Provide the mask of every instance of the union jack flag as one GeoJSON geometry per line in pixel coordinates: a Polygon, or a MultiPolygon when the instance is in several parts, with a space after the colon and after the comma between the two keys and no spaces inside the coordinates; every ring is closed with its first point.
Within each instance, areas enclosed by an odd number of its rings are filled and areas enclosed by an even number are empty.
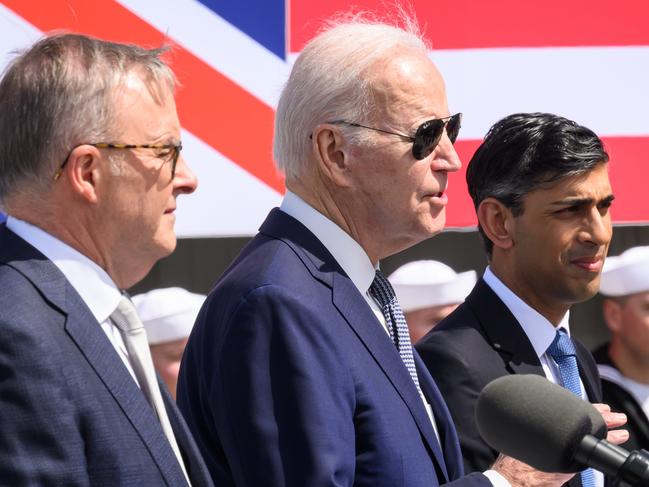
{"type": "MultiPolygon", "coordinates": [[[[382,0],[330,0],[322,3],[303,0],[0,0],[0,68],[12,58],[11,52],[28,46],[45,32],[65,29],[106,39],[155,47],[168,43],[174,46],[169,59],[182,85],[177,94],[185,158],[199,178],[199,189],[194,195],[180,199],[176,232],[182,237],[220,237],[253,235],[270,208],[279,204],[284,188],[281,176],[275,171],[271,154],[274,109],[295,57],[327,17],[352,5],[358,9],[380,11],[385,8],[382,0]]],[[[649,177],[649,4],[644,0],[545,0],[539,3],[516,0],[456,1],[414,0],[411,5],[434,48],[429,54],[445,76],[451,110],[464,113],[463,128],[456,146],[465,165],[491,124],[508,114],[521,111],[546,111],[563,115],[595,130],[604,140],[611,156],[610,173],[616,200],[613,210],[615,223],[649,223],[645,184],[649,177]]],[[[461,172],[449,176],[448,227],[475,226],[475,216],[461,172]]]]}

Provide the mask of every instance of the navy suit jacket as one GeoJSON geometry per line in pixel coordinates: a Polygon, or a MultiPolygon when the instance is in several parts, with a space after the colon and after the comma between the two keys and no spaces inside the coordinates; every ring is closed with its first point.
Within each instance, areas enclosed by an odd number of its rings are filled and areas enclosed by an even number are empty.
{"type": "MultiPolygon", "coordinates": [[[[416,348],[438,385],[452,413],[459,435],[466,469],[485,469],[494,462],[498,454],[480,436],[475,419],[475,406],[479,394],[488,383],[499,377],[512,374],[533,374],[545,376],[540,360],[521,326],[506,306],[481,278],[464,303],[417,343],[416,348]]],[[[577,353],[577,360],[581,378],[591,402],[601,402],[602,396],[598,372],[593,358],[585,347],[573,339],[577,353]]],[[[580,477],[575,475],[568,485],[581,486],[580,477]]]]}
{"type": "Polygon", "coordinates": [[[448,411],[432,380],[416,356],[421,387],[433,407],[441,440],[441,447],[413,382],[396,349],[361,294],[317,238],[298,221],[275,208],[251,242],[216,284],[198,317],[182,362],[177,400],[200,447],[216,484],[223,486],[409,486],[434,486],[458,479],[457,485],[491,485],[481,473],[464,477],[456,434],[448,411]]]}
{"type": "MultiPolygon", "coordinates": [[[[54,264],[2,224],[0,232],[0,484],[14,486],[187,486],[181,469],[153,411],[89,309],[54,264]]],[[[167,391],[161,387],[169,417],[194,486],[212,486],[207,469],[185,423],[167,391]]]]}

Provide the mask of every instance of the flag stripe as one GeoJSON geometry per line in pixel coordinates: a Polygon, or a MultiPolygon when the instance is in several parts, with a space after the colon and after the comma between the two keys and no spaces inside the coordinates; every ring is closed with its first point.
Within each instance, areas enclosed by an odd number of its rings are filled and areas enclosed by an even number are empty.
{"type": "Polygon", "coordinates": [[[290,66],[261,45],[200,3],[194,0],[175,0],[162,10],[157,3],[147,0],[118,0],[122,5],[144,19],[159,31],[167,33],[176,42],[271,107],[275,107],[280,91],[288,76],[290,66]]]}
{"type": "MultiPolygon", "coordinates": [[[[274,111],[212,68],[178,44],[171,54],[172,65],[182,85],[177,94],[178,110],[184,127],[278,192],[283,192],[283,183],[272,163],[271,153],[274,111]]],[[[45,32],[63,28],[96,36],[102,38],[151,46],[157,46],[173,41],[143,20],[112,0],[96,0],[89,2],[82,0],[63,0],[51,1],[48,9],[44,9],[36,2],[23,2],[19,0],[4,0],[5,5],[26,18],[39,29],[45,32]]]]}
{"type": "MultiPolygon", "coordinates": [[[[428,0],[412,0],[416,15],[435,49],[456,49],[502,47],[596,46],[614,46],[649,45],[649,30],[646,23],[649,18],[649,3],[645,0],[547,0],[540,1],[502,0],[481,1],[463,0],[432,2],[428,0]]],[[[299,52],[307,41],[317,32],[323,20],[338,12],[349,10],[350,4],[349,0],[330,0],[326,2],[309,2],[293,0],[291,4],[291,18],[290,51],[299,52]]],[[[358,9],[384,11],[386,3],[382,0],[355,0],[352,4],[358,9]]]]}
{"type": "MultiPolygon", "coordinates": [[[[238,0],[234,2],[225,2],[221,0],[198,0],[204,5],[231,23],[271,51],[281,59],[285,59],[286,52],[285,33],[285,9],[284,0],[238,0]],[[251,15],[252,11],[256,15],[251,15]]],[[[160,9],[158,2],[151,2],[156,8],[160,9]]]]}
{"type": "Polygon", "coordinates": [[[461,138],[480,139],[495,121],[511,113],[539,111],[557,113],[587,126],[600,135],[620,135],[649,136],[649,98],[647,91],[649,84],[649,46],[639,47],[612,47],[465,50],[457,51],[431,51],[430,56],[445,77],[450,110],[464,112],[461,138]]]}
{"type": "MultiPolygon", "coordinates": [[[[169,58],[183,85],[177,96],[186,149],[184,153],[202,182],[196,194],[183,200],[178,210],[178,234],[185,237],[253,234],[269,208],[279,203],[283,186],[272,165],[271,156],[273,109],[295,55],[291,55],[286,63],[196,0],[176,0],[163,9],[148,0],[97,0],[90,6],[80,0],[60,0],[41,7],[17,0],[2,0],[0,7],[0,40],[6,61],[10,49],[26,46],[43,31],[62,28],[109,39],[153,46],[173,42],[175,47],[169,58]]],[[[456,145],[465,166],[492,122],[516,111],[552,111],[589,126],[604,137],[611,157],[610,172],[616,199],[612,210],[616,223],[649,223],[649,212],[638,201],[646,192],[639,186],[649,177],[649,97],[645,96],[649,80],[649,45],[629,46],[621,42],[610,42],[611,46],[568,47],[541,41],[535,49],[505,47],[433,50],[430,55],[445,76],[451,110],[465,112],[461,138],[456,145]]],[[[463,170],[449,176],[448,227],[457,228],[475,225],[475,213],[466,189],[463,170]]],[[[490,2],[497,9],[488,16],[492,26],[503,2],[490,2]]],[[[575,29],[584,27],[572,17],[575,29]]],[[[428,8],[425,3],[416,3],[416,8],[428,8]]],[[[600,8],[598,0],[592,6],[600,8]]]]}

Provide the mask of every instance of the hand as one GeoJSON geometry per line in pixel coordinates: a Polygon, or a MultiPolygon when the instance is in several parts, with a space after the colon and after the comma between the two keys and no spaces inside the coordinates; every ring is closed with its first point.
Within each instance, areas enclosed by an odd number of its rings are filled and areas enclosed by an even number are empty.
{"type": "Polygon", "coordinates": [[[550,473],[542,472],[522,462],[511,457],[500,454],[491,468],[507,479],[512,487],[557,487],[561,486],[570,480],[576,474],[554,473],[550,473]]]}
{"type": "Polygon", "coordinates": [[[626,424],[627,418],[625,414],[621,413],[612,412],[609,406],[605,404],[594,403],[593,406],[601,413],[606,425],[609,430],[606,439],[611,443],[618,445],[626,442],[629,438],[629,432],[626,430],[612,430],[612,428],[617,428],[626,424]]]}

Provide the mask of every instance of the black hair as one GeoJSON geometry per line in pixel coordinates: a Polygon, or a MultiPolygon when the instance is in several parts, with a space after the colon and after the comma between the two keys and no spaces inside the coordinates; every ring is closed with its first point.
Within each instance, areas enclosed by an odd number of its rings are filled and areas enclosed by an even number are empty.
{"type": "MultiPolygon", "coordinates": [[[[467,167],[466,180],[476,211],[483,200],[490,197],[495,198],[509,208],[515,217],[524,213],[523,200],[526,194],[544,185],[566,178],[582,174],[609,160],[601,139],[591,130],[563,117],[547,113],[517,113],[503,118],[491,127],[482,143],[473,156],[467,167]]],[[[488,255],[491,256],[493,245],[479,226],[488,255]]]]}

